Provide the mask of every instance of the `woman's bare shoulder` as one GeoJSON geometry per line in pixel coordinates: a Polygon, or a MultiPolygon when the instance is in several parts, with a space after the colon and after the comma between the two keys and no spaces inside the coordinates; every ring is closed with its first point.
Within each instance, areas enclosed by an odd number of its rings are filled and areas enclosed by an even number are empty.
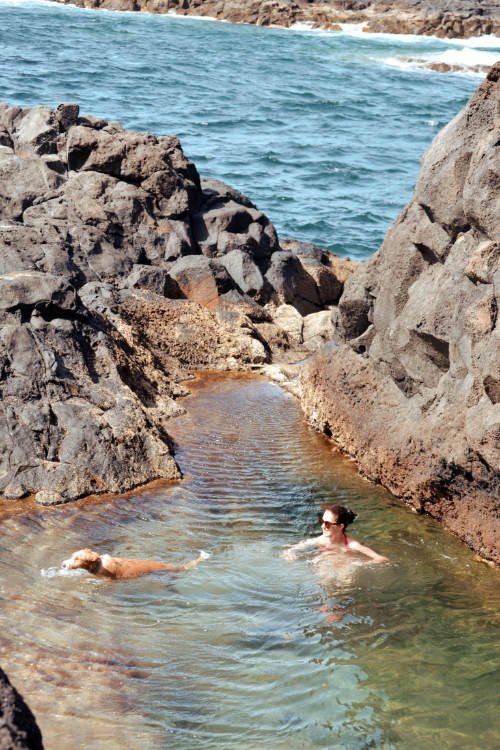
{"type": "Polygon", "coordinates": [[[351,537],[347,537],[347,549],[358,552],[365,555],[371,559],[376,562],[387,562],[389,559],[379,554],[367,546],[362,544],[356,540],[351,537]]]}

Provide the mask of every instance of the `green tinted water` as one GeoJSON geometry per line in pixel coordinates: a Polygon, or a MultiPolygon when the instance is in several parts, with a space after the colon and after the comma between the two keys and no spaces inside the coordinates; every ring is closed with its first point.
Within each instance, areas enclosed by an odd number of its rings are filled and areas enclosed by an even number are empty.
{"type": "Polygon", "coordinates": [[[498,572],[473,561],[470,552],[432,521],[415,516],[384,491],[355,476],[354,466],[305,425],[294,398],[266,381],[216,376],[199,381],[185,404],[189,413],[170,424],[185,478],[181,483],[160,485],[130,496],[3,516],[0,585],[3,640],[0,663],[36,712],[48,750],[79,748],[205,749],[394,748],[417,750],[430,747],[492,750],[498,746],[497,688],[500,585],[498,572]],[[279,557],[282,546],[316,532],[315,519],[321,501],[346,503],[360,514],[351,534],[390,558],[390,565],[334,565],[327,559],[316,565],[308,557],[290,564],[279,557]],[[181,561],[192,558],[201,547],[213,555],[196,569],[171,579],[157,574],[133,581],[110,583],[84,574],[62,575],[58,564],[82,545],[115,554],[181,561]]]}

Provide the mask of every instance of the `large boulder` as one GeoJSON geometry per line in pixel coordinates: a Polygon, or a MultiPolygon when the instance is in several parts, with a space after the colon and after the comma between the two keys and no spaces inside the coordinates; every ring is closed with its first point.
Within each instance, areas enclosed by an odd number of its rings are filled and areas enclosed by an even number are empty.
{"type": "MultiPolygon", "coordinates": [[[[279,248],[272,224],[243,196],[220,183],[203,188],[195,167],[184,155],[177,138],[126,132],[118,124],[80,115],[77,104],[64,104],[53,111],[45,107],[23,108],[0,105],[0,324],[0,390],[1,394],[0,495],[13,500],[32,493],[42,503],[65,501],[91,493],[120,491],[159,477],[179,477],[163,421],[180,410],[173,399],[186,390],[179,384],[192,366],[224,367],[228,361],[250,367],[263,358],[259,335],[229,330],[213,315],[201,313],[188,302],[204,268],[215,294],[235,287],[224,267],[204,256],[192,232],[193,221],[230,202],[234,214],[250,212],[263,230],[262,257],[279,248]],[[152,319],[158,329],[160,319],[173,337],[161,329],[152,337],[152,319]],[[203,348],[199,342],[218,338],[221,345],[203,348]],[[181,274],[180,263],[191,267],[181,274]]],[[[251,238],[247,237],[244,224],[228,224],[211,230],[216,248],[233,236],[233,247],[250,246],[258,254],[259,236],[249,223],[251,238]]]]}
{"type": "Polygon", "coordinates": [[[202,253],[211,258],[224,256],[238,249],[248,255],[263,268],[267,268],[272,253],[279,249],[276,232],[269,219],[256,208],[245,196],[221,182],[211,179],[203,179],[201,184],[202,192],[198,211],[193,213],[191,222],[195,239],[202,253]]]}
{"type": "Polygon", "coordinates": [[[265,277],[268,295],[275,305],[292,305],[303,317],[318,312],[328,307],[336,306],[341,298],[345,283],[359,264],[349,259],[338,257],[310,243],[290,240],[281,240],[280,249],[272,254],[265,277]]]}
{"type": "Polygon", "coordinates": [[[183,296],[210,309],[216,308],[219,300],[219,295],[232,290],[231,281],[224,266],[203,255],[191,255],[177,259],[169,268],[169,276],[177,285],[183,296]]]}
{"type": "Polygon", "coordinates": [[[359,264],[359,263],[348,258],[342,258],[310,243],[286,239],[280,241],[280,247],[296,256],[302,268],[301,276],[307,278],[307,285],[310,286],[311,282],[314,289],[309,291],[309,300],[314,308],[321,308],[338,304],[343,292],[345,283],[350,277],[359,264]]]}
{"type": "Polygon", "coordinates": [[[500,330],[497,322],[500,299],[500,160],[498,136],[498,103],[500,99],[500,64],[496,64],[465,108],[440,132],[425,155],[413,198],[389,231],[380,250],[348,279],[335,317],[335,342],[323,349],[303,371],[303,405],[311,420],[355,458],[364,473],[401,497],[419,511],[425,511],[441,521],[483,557],[500,563],[500,330]]]}
{"type": "Polygon", "coordinates": [[[283,251],[273,254],[270,266],[266,274],[266,280],[275,291],[275,299],[278,304],[289,304],[296,308],[302,316],[322,309],[316,283],[303,266],[297,256],[291,252],[283,250],[283,251]]]}

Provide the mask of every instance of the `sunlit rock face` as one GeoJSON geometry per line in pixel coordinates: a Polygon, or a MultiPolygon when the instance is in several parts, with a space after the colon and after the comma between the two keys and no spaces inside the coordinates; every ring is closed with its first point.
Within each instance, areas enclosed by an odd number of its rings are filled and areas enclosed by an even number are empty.
{"type": "Polygon", "coordinates": [[[412,200],[394,223],[378,252],[349,278],[339,305],[334,343],[322,350],[303,371],[303,406],[312,421],[355,458],[364,473],[405,499],[409,504],[438,518],[483,557],[500,562],[499,535],[500,475],[500,328],[497,320],[500,295],[500,152],[498,117],[500,64],[495,66],[464,109],[440,132],[423,158],[421,171],[412,200]]]}
{"type": "Polygon", "coordinates": [[[217,180],[201,179],[194,164],[186,158],[177,138],[125,131],[120,125],[90,116],[82,117],[76,104],[63,104],[53,111],[45,107],[22,108],[0,105],[0,457],[0,495],[11,500],[34,494],[41,504],[62,502],[93,493],[118,492],[157,478],[178,478],[179,472],[171,451],[165,420],[183,410],[175,400],[187,390],[181,383],[194,368],[250,369],[271,361],[275,352],[286,359],[318,347],[331,331],[331,310],[339,300],[345,280],[355,265],[302,242],[281,248],[273,225],[247,197],[217,180]],[[293,338],[274,317],[283,305],[291,305],[300,319],[323,312],[322,325],[308,323],[308,340],[293,338]]]}

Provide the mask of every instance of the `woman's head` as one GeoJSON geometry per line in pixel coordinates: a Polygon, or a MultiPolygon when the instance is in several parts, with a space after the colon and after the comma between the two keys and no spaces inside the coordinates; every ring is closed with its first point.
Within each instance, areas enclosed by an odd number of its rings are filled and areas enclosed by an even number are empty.
{"type": "Polygon", "coordinates": [[[319,515],[319,519],[321,523],[325,522],[329,525],[343,526],[345,528],[355,520],[358,515],[351,510],[341,505],[325,505],[323,510],[319,515]]]}

